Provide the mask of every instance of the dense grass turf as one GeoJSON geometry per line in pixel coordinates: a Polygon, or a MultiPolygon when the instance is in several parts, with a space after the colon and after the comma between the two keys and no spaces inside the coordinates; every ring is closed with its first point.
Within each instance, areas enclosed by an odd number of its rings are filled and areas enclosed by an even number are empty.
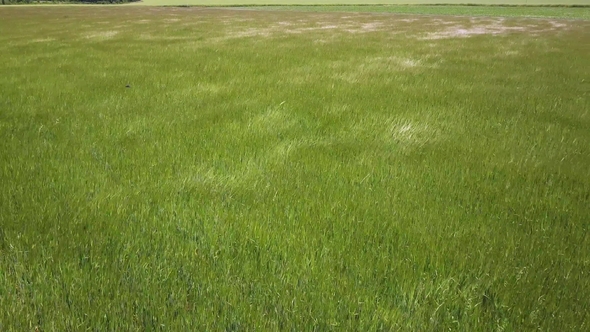
{"type": "Polygon", "coordinates": [[[589,21],[216,10],[176,8],[105,7],[0,8],[0,331],[132,330],[341,330],[584,331],[589,327],[590,269],[590,106],[589,21]]]}

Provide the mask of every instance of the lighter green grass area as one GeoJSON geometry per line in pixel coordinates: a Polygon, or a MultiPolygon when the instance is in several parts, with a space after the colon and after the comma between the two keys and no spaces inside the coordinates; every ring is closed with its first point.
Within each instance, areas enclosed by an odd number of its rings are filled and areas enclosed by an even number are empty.
{"type": "Polygon", "coordinates": [[[269,10],[285,10],[300,11],[323,12],[358,12],[407,14],[432,15],[452,15],[475,16],[516,17],[539,17],[590,20],[590,7],[580,7],[576,8],[568,7],[524,7],[514,6],[510,7],[490,6],[403,6],[396,5],[392,6],[387,5],[373,6],[272,6],[250,7],[250,9],[269,10]]]}
{"type": "Polygon", "coordinates": [[[590,5],[589,0],[371,0],[367,1],[357,0],[142,0],[142,4],[149,5],[195,5],[200,6],[255,5],[377,5],[402,5],[447,4],[451,4],[455,5],[460,4],[495,5],[590,5]]]}
{"type": "Polygon", "coordinates": [[[590,231],[590,64],[587,60],[590,21],[546,19],[323,13],[187,8],[104,7],[0,8],[0,331],[306,331],[448,331],[586,331],[590,324],[590,231]]]}

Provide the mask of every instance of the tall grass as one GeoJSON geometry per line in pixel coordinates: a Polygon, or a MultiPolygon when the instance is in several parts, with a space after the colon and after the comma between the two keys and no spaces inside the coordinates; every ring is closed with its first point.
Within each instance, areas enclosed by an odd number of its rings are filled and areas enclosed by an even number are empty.
{"type": "Polygon", "coordinates": [[[590,180],[590,129],[587,58],[590,23],[583,21],[396,16],[341,13],[259,12],[194,9],[120,7],[64,8],[0,8],[0,260],[0,331],[128,330],[345,330],[582,331],[588,329],[590,180]]]}

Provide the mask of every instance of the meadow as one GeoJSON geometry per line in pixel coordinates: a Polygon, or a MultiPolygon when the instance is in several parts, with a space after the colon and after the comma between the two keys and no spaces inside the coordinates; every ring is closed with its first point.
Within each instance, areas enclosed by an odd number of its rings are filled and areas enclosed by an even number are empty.
{"type": "Polygon", "coordinates": [[[590,6],[589,0],[367,0],[268,0],[142,0],[138,4],[147,5],[155,5],[159,6],[166,5],[216,6],[268,5],[272,6],[283,5],[431,5],[435,4],[444,5],[466,5],[464,4],[491,6],[499,5],[522,6],[564,6],[581,5],[590,6]]]}
{"type": "Polygon", "coordinates": [[[366,12],[370,13],[395,14],[443,15],[466,16],[520,17],[556,18],[565,19],[579,19],[590,20],[590,7],[563,7],[539,6],[535,7],[523,6],[467,6],[459,5],[455,6],[433,5],[415,5],[410,6],[388,5],[368,5],[360,6],[356,5],[336,6],[326,6],[316,5],[310,6],[298,5],[296,6],[255,6],[249,7],[246,9],[261,10],[270,10],[274,11],[281,10],[300,11],[323,12],[348,12],[359,13],[366,12]]]}
{"type": "Polygon", "coordinates": [[[0,331],[395,331],[587,331],[590,327],[590,166],[590,20],[250,10],[124,6],[0,8],[0,331]]]}

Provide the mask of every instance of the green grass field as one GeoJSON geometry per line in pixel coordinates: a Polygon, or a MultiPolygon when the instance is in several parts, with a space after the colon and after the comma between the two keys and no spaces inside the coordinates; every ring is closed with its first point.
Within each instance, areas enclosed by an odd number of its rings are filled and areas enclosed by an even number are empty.
{"type": "Polygon", "coordinates": [[[0,7],[0,331],[344,331],[585,331],[589,329],[590,213],[590,20],[439,16],[121,6],[99,7],[0,7]]]}
{"type": "Polygon", "coordinates": [[[437,5],[435,6],[269,6],[251,7],[247,9],[279,11],[280,10],[321,12],[348,12],[363,13],[361,12],[374,13],[403,14],[434,15],[478,16],[509,17],[533,17],[548,18],[579,19],[590,20],[590,7],[583,7],[579,8],[569,7],[531,7],[509,6],[505,7],[495,6],[443,6],[437,5]]]}
{"type": "Polygon", "coordinates": [[[463,4],[490,5],[562,5],[566,6],[571,5],[586,5],[590,6],[590,0],[371,0],[367,1],[359,0],[142,0],[141,4],[148,5],[185,5],[208,6],[263,5],[360,5],[413,5],[450,4],[454,5],[463,4]]]}

